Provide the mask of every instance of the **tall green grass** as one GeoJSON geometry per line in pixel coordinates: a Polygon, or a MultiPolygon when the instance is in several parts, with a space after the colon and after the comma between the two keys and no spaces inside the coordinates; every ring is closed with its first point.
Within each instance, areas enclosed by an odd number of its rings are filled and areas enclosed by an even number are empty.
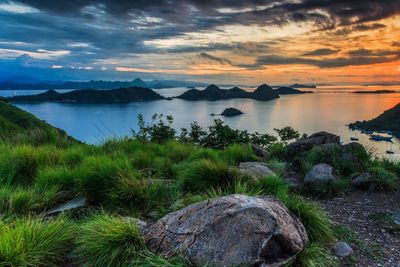
{"type": "Polygon", "coordinates": [[[72,236],[71,228],[71,224],[67,221],[63,219],[58,219],[47,221],[40,218],[29,217],[22,219],[16,219],[11,222],[0,223],[0,230],[1,234],[0,243],[0,266],[58,266],[62,261],[71,249],[72,236]]]}

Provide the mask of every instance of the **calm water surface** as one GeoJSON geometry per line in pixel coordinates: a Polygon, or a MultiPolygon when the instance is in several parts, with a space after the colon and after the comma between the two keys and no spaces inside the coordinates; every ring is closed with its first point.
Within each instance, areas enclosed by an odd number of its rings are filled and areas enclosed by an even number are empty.
{"type": "MultiPolygon", "coordinates": [[[[400,160],[400,140],[395,138],[393,143],[370,141],[367,135],[351,131],[347,128],[346,124],[359,120],[371,119],[400,102],[400,93],[379,95],[373,94],[352,94],[348,92],[356,90],[400,89],[396,87],[365,87],[327,86],[316,89],[314,94],[283,96],[279,99],[267,102],[245,99],[240,99],[217,101],[201,101],[193,102],[176,99],[171,101],[163,100],[139,103],[121,104],[77,104],[55,103],[25,104],[17,104],[17,106],[62,129],[74,137],[88,143],[98,144],[108,138],[130,135],[132,129],[137,129],[137,116],[140,112],[148,121],[154,113],[172,114],[175,120],[174,124],[175,128],[188,127],[191,122],[196,121],[203,127],[210,126],[215,118],[209,115],[213,113],[221,113],[226,107],[234,107],[242,110],[245,114],[241,116],[230,118],[221,118],[229,125],[234,128],[273,133],[273,129],[287,126],[291,126],[303,133],[311,134],[315,132],[323,130],[338,134],[344,142],[349,142],[352,136],[358,137],[361,143],[374,149],[377,154],[384,154],[387,149],[393,150],[396,154],[388,156],[400,160]]],[[[176,96],[188,89],[184,88],[155,90],[165,96],[176,96]]],[[[36,91],[0,91],[0,96],[4,96],[40,93],[36,91]]]]}

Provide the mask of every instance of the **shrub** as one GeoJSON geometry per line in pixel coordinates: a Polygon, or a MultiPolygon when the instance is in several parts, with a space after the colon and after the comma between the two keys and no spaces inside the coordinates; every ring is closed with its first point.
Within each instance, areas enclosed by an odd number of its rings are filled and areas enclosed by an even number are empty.
{"type": "Polygon", "coordinates": [[[287,148],[285,144],[283,143],[274,143],[268,147],[268,151],[270,155],[270,157],[277,159],[285,160],[287,152],[287,148]]]}
{"type": "Polygon", "coordinates": [[[349,179],[345,178],[338,178],[340,179],[319,184],[318,186],[312,185],[305,185],[302,191],[305,194],[319,198],[329,198],[334,197],[338,195],[345,190],[349,190],[351,187],[351,183],[349,179]]]}
{"type": "Polygon", "coordinates": [[[276,174],[280,176],[283,176],[285,173],[287,167],[287,163],[285,162],[280,161],[276,159],[271,159],[269,160],[268,160],[267,164],[274,172],[276,174]]]}
{"type": "Polygon", "coordinates": [[[80,262],[84,266],[129,266],[132,261],[139,256],[145,248],[144,242],[136,222],[127,218],[116,217],[103,213],[101,214],[95,215],[89,219],[79,227],[79,233],[76,238],[76,247],[75,252],[79,257],[80,262]]]}
{"type": "Polygon", "coordinates": [[[175,163],[186,159],[190,156],[194,149],[193,145],[181,143],[176,141],[168,141],[163,147],[164,153],[171,161],[175,163]]]}
{"type": "Polygon", "coordinates": [[[399,188],[399,179],[396,175],[389,171],[381,167],[372,167],[368,169],[369,173],[372,175],[372,179],[370,181],[370,190],[373,191],[393,191],[399,188]]]}
{"type": "Polygon", "coordinates": [[[56,219],[49,221],[39,218],[28,217],[30,218],[17,219],[12,222],[0,224],[1,237],[0,240],[0,261],[3,266],[57,266],[63,259],[70,250],[71,236],[71,225],[68,221],[61,219],[56,219]]]}
{"type": "Polygon", "coordinates": [[[202,160],[197,162],[193,162],[184,169],[181,175],[181,178],[183,190],[188,191],[194,192],[199,191],[204,191],[210,188],[227,187],[231,186],[234,182],[239,180],[239,174],[236,170],[231,168],[227,165],[219,161],[202,160]]]}
{"type": "Polygon", "coordinates": [[[334,238],[334,234],[331,223],[324,210],[317,204],[307,200],[302,197],[295,195],[289,195],[284,198],[279,198],[287,207],[290,211],[298,217],[305,227],[311,242],[317,242],[326,243],[332,241],[334,238]]]}

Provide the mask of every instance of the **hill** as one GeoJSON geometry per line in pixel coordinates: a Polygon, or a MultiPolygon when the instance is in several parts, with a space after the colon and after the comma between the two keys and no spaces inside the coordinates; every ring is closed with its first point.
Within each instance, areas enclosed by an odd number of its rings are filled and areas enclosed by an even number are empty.
{"type": "Polygon", "coordinates": [[[60,130],[37,118],[33,115],[5,102],[0,99],[0,142],[12,142],[34,143],[34,144],[41,143],[50,143],[61,144],[70,141],[75,141],[64,132],[65,131],[60,130]]]}
{"type": "Polygon", "coordinates": [[[93,89],[77,90],[64,93],[59,93],[54,90],[48,90],[47,92],[35,95],[19,96],[7,98],[11,102],[56,102],[79,103],[121,103],[136,102],[156,100],[164,99],[165,98],[148,88],[136,87],[129,88],[123,88],[107,90],[99,90],[93,89]]]}
{"type": "Polygon", "coordinates": [[[358,121],[349,125],[350,128],[367,130],[374,131],[387,131],[395,133],[398,136],[400,132],[400,103],[392,108],[385,111],[380,115],[372,120],[366,121],[358,121]]]}
{"type": "Polygon", "coordinates": [[[212,100],[210,101],[221,100],[239,98],[245,98],[258,100],[263,101],[267,101],[279,98],[279,94],[269,86],[264,84],[257,88],[254,92],[248,92],[237,87],[232,88],[227,90],[221,89],[215,85],[209,85],[206,89],[202,90],[192,89],[187,91],[181,95],[176,98],[193,101],[204,100],[212,100]]]}

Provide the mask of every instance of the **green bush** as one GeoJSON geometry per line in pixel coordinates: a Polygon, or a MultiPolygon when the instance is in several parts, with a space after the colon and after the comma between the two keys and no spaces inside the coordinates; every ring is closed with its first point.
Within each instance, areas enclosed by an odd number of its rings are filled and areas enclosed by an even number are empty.
{"type": "Polygon", "coordinates": [[[202,160],[200,161],[192,163],[185,168],[180,175],[182,183],[182,187],[184,191],[196,192],[200,191],[204,191],[211,188],[228,187],[234,184],[234,182],[238,181],[240,178],[238,171],[230,167],[224,163],[219,161],[202,160]]]}
{"type": "Polygon", "coordinates": [[[35,187],[39,189],[44,191],[48,188],[57,187],[61,190],[66,190],[73,191],[77,189],[75,187],[77,182],[76,179],[75,170],[65,167],[58,167],[54,168],[45,168],[40,170],[35,180],[35,187]]]}
{"type": "Polygon", "coordinates": [[[0,258],[1,266],[59,266],[67,254],[70,250],[72,241],[71,224],[63,219],[55,219],[50,221],[38,218],[28,217],[30,218],[18,219],[7,223],[0,223],[0,230],[1,234],[0,243],[0,258]]]}
{"type": "Polygon", "coordinates": [[[280,198],[284,198],[288,195],[289,189],[288,185],[283,179],[281,176],[277,176],[274,175],[270,176],[264,177],[258,180],[257,185],[259,187],[260,187],[263,193],[268,195],[272,195],[276,196],[280,198]]]}
{"type": "Polygon", "coordinates": [[[286,159],[287,151],[287,146],[283,143],[273,143],[268,147],[268,151],[271,158],[279,159],[282,160],[286,159]]]}
{"type": "Polygon", "coordinates": [[[84,266],[120,266],[122,267],[129,266],[133,260],[139,257],[145,248],[144,240],[135,221],[127,218],[115,217],[102,213],[93,216],[79,227],[76,237],[76,247],[75,252],[79,257],[80,263],[84,266]]]}

